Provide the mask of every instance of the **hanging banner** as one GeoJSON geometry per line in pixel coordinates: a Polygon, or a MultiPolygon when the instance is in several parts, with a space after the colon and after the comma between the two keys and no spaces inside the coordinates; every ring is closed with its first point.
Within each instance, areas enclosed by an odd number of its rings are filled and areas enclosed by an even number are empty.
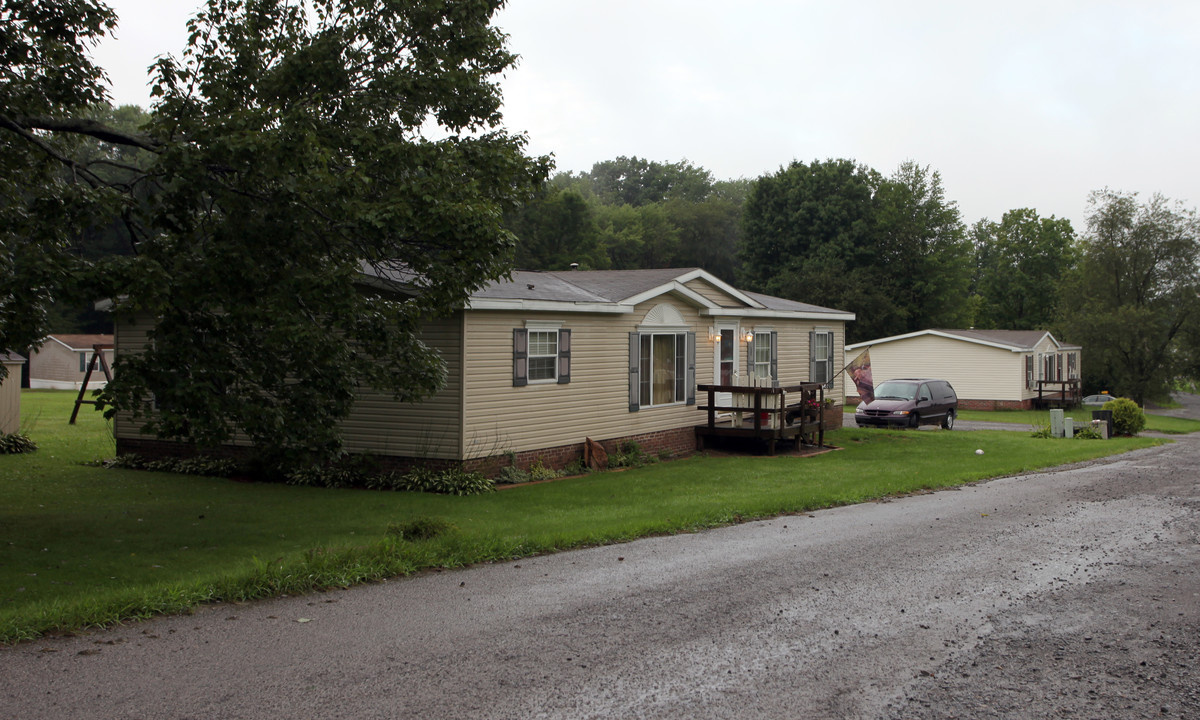
{"type": "Polygon", "coordinates": [[[870,403],[874,398],[874,390],[869,353],[869,348],[847,366],[848,374],[856,386],[861,402],[870,403]]]}

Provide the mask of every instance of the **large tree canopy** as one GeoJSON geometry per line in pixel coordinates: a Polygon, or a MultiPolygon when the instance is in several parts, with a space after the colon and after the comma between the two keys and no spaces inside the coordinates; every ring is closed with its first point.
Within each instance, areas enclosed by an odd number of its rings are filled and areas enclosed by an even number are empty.
{"type": "Polygon", "coordinates": [[[437,389],[445,372],[439,359],[415,334],[422,320],[460,306],[470,292],[508,271],[515,241],[500,223],[505,210],[527,200],[549,171],[549,159],[525,156],[525,138],[503,130],[496,76],[515,61],[491,19],[503,0],[379,2],[375,0],[212,0],[189,22],[189,44],[180,57],[164,57],[153,66],[155,105],[141,134],[122,132],[88,120],[103,96],[100,73],[85,51],[116,20],[97,0],[45,4],[4,0],[0,52],[6,68],[0,93],[4,196],[0,216],[6,284],[0,310],[0,349],[21,348],[46,333],[38,313],[55,291],[73,284],[114,299],[114,311],[152,319],[145,353],[125,357],[104,399],[141,416],[147,428],[163,436],[212,446],[242,433],[267,453],[302,451],[325,458],[340,448],[336,420],[348,414],[358,388],[375,387],[412,400],[437,389]],[[89,265],[64,250],[75,236],[118,214],[125,219],[136,255],[89,265]],[[113,182],[68,152],[80,134],[149,152],[149,161],[113,182]],[[413,279],[410,293],[369,288],[361,283],[363,263],[413,279]]]}
{"type": "Polygon", "coordinates": [[[978,300],[977,327],[1004,329],[1048,329],[1057,316],[1062,279],[1076,262],[1075,236],[1070,220],[1052,217],[1040,218],[1035,210],[1025,208],[1006,212],[999,223],[984,219],[974,225],[971,232],[975,248],[976,264],[975,290],[978,300]]]}
{"type": "Polygon", "coordinates": [[[1084,375],[1088,382],[1141,402],[1164,391],[1176,371],[1187,365],[1186,348],[1180,341],[1187,330],[1200,324],[1200,229],[1195,212],[1156,194],[1147,201],[1139,202],[1136,194],[1104,190],[1091,194],[1087,233],[1082,238],[1080,263],[1069,275],[1062,301],[1062,331],[1065,337],[1085,348],[1084,375]]]}
{"type": "Polygon", "coordinates": [[[735,278],[736,250],[740,235],[742,203],[750,182],[743,180],[713,182],[710,173],[685,161],[668,163],[621,157],[616,160],[597,162],[588,173],[559,173],[552,178],[543,195],[509,216],[506,224],[521,238],[516,263],[525,269],[562,270],[575,263],[586,269],[630,269],[656,267],[702,267],[731,282],[735,278]]]}
{"type": "Polygon", "coordinates": [[[929,327],[958,325],[966,316],[965,296],[969,277],[969,247],[956,205],[945,199],[938,174],[911,162],[903,164],[890,179],[869,168],[845,159],[796,163],[756,181],[743,209],[742,282],[750,288],[788,298],[854,311],[858,318],[846,333],[856,341],[929,327]]]}

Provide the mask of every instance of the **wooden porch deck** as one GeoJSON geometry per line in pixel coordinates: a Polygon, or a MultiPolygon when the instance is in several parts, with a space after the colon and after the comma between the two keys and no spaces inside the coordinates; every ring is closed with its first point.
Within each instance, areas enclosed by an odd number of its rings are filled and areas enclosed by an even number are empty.
{"type": "Polygon", "coordinates": [[[824,445],[824,385],[819,383],[803,383],[796,385],[773,387],[760,387],[736,385],[697,385],[698,390],[707,393],[707,403],[698,408],[707,411],[707,423],[695,427],[698,449],[703,449],[705,438],[712,437],[751,438],[766,441],[770,455],[776,454],[776,445],[780,440],[819,446],[824,445]],[[717,393],[731,393],[733,405],[716,405],[717,393]]]}
{"type": "Polygon", "coordinates": [[[1038,396],[1033,402],[1035,409],[1058,408],[1070,408],[1080,406],[1082,399],[1080,379],[1047,381],[1043,380],[1037,381],[1038,396]]]}

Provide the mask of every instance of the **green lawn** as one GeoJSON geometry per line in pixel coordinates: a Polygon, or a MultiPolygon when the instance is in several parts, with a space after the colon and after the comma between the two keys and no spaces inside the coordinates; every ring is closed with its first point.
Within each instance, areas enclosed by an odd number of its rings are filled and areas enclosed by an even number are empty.
{"type": "MultiPolygon", "coordinates": [[[[961,410],[958,416],[960,420],[999,422],[1020,424],[1028,426],[1039,425],[1049,425],[1050,415],[1048,410],[981,411],[961,410]]],[[[1200,431],[1200,421],[1146,413],[1146,426],[1144,430],[1169,434],[1183,434],[1200,431]]],[[[1100,408],[1087,407],[1065,411],[1065,416],[1074,418],[1078,421],[1091,421],[1092,411],[1100,408]]]]}
{"type": "Polygon", "coordinates": [[[1039,440],[1019,432],[915,432],[847,429],[826,436],[843,450],[807,458],[752,456],[694,457],[621,472],[609,472],[471,497],[309,488],[102,468],[81,463],[113,455],[113,440],[103,419],[86,407],[77,426],[67,425],[73,393],[29,390],[22,395],[23,428],[41,447],[33,454],[0,457],[0,642],[166,612],[181,612],[209,600],[233,601],[354,584],[433,567],[452,567],[658,534],[690,531],[760,517],[799,512],[1016,473],[1155,445],[1161,440],[1136,438],[1096,441],[1039,440]],[[428,541],[398,539],[387,528],[422,518],[450,523],[452,529],[428,541]]]}
{"type": "MultiPolygon", "coordinates": [[[[957,414],[958,419],[968,421],[982,421],[1018,424],[1030,427],[1048,425],[1050,421],[1049,410],[1015,410],[983,411],[962,409],[957,414]]],[[[1159,432],[1166,434],[1184,434],[1200,431],[1200,421],[1146,413],[1146,431],[1159,432]]],[[[1091,421],[1091,412],[1099,407],[1088,407],[1065,411],[1065,416],[1073,418],[1078,421],[1091,421]]],[[[845,421],[853,426],[852,416],[854,411],[854,405],[847,405],[843,407],[846,415],[845,421]]]]}

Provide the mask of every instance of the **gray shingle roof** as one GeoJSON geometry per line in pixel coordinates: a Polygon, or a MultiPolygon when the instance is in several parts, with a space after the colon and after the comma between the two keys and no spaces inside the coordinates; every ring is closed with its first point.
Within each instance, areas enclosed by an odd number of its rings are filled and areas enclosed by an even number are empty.
{"type": "Polygon", "coordinates": [[[780,298],[748,291],[741,291],[746,295],[761,303],[768,309],[786,311],[798,311],[812,313],[844,313],[845,311],[780,298]]]}
{"type": "Polygon", "coordinates": [[[617,302],[668,283],[694,269],[655,269],[608,271],[564,271],[560,272],[514,271],[511,281],[498,281],[473,294],[476,298],[549,300],[569,302],[617,302]]]}
{"type": "Polygon", "coordinates": [[[938,329],[937,332],[961,337],[1004,345],[1019,349],[1032,349],[1046,336],[1047,330],[1014,330],[938,329]]]}

